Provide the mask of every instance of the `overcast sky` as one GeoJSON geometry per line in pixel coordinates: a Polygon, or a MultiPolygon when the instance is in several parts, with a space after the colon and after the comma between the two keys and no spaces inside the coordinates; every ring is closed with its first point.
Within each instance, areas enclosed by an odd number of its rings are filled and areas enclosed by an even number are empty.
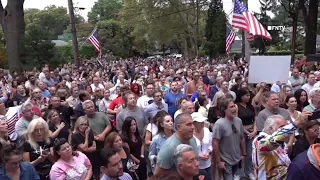
{"type": "MultiPolygon", "coordinates": [[[[68,0],[25,0],[24,7],[27,8],[33,8],[42,9],[47,6],[52,5],[67,7],[68,5],[68,0]]],[[[97,0],[73,0],[75,8],[76,7],[82,7],[87,8],[79,13],[87,19],[87,13],[90,11],[94,4],[97,0]]],[[[259,12],[260,4],[258,0],[248,0],[249,2],[249,11],[252,11],[259,12]]],[[[233,4],[232,0],[223,0],[225,13],[229,14],[232,10],[233,8],[233,4]]],[[[6,5],[8,0],[1,0],[4,6],[6,5]]],[[[228,18],[231,19],[231,17],[228,18]]]]}

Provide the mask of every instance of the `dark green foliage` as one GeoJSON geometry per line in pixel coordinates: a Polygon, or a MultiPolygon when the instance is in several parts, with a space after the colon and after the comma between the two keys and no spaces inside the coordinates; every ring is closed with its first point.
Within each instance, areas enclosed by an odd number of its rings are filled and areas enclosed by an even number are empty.
{"type": "Polygon", "coordinates": [[[95,24],[100,21],[114,19],[116,18],[123,5],[122,1],[120,0],[98,0],[94,5],[91,10],[88,14],[88,21],[93,24],[95,24]]]}
{"type": "Polygon", "coordinates": [[[223,9],[223,5],[221,0],[212,0],[209,6],[208,13],[208,18],[206,22],[205,32],[206,42],[204,48],[209,56],[212,57],[216,57],[222,54],[225,54],[225,50],[226,44],[225,46],[226,34],[226,21],[227,23],[226,15],[223,9]]]}

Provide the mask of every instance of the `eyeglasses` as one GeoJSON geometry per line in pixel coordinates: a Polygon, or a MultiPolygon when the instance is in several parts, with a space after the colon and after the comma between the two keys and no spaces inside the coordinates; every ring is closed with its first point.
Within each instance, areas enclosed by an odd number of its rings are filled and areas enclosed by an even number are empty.
{"type": "Polygon", "coordinates": [[[8,165],[12,166],[16,166],[23,162],[23,159],[20,160],[16,162],[7,162],[8,165]]]}
{"type": "Polygon", "coordinates": [[[232,130],[235,135],[236,133],[237,135],[238,131],[234,124],[232,124],[232,130]]]}

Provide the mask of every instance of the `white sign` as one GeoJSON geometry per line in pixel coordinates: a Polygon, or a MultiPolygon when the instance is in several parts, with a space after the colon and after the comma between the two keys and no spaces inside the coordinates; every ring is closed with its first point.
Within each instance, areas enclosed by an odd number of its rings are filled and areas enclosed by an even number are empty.
{"type": "Polygon", "coordinates": [[[271,31],[270,30],[280,31],[284,31],[285,27],[286,26],[267,26],[267,30],[271,31]]]}
{"type": "Polygon", "coordinates": [[[290,68],[290,66],[291,56],[251,56],[249,68],[249,77],[248,82],[251,83],[257,83],[264,82],[272,84],[277,82],[278,81],[282,82],[283,83],[287,83],[288,81],[288,76],[290,68]]]}

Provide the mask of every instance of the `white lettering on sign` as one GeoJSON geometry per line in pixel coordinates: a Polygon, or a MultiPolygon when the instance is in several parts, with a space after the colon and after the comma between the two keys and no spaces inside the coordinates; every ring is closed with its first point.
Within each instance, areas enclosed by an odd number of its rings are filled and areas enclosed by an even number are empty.
{"type": "Polygon", "coordinates": [[[267,30],[272,30],[279,31],[283,31],[285,28],[285,26],[267,26],[267,30]]]}

